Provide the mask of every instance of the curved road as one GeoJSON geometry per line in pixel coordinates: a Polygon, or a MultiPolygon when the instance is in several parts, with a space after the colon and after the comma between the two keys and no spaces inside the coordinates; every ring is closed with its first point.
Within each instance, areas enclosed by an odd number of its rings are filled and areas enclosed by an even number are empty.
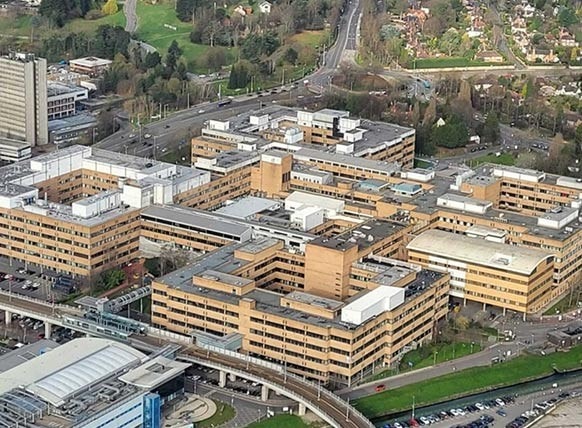
{"type": "Polygon", "coordinates": [[[277,385],[283,386],[294,393],[300,396],[308,402],[312,403],[332,418],[343,428],[368,428],[373,427],[370,421],[358,413],[354,411],[353,407],[346,403],[333,398],[322,390],[322,393],[318,393],[318,387],[295,377],[289,376],[267,367],[246,362],[226,355],[210,352],[194,346],[190,346],[185,350],[185,354],[198,358],[200,360],[227,366],[233,369],[264,379],[277,385]]]}
{"type": "Polygon", "coordinates": [[[137,4],[137,0],[125,0],[125,3],[123,9],[126,20],[125,31],[133,35],[137,29],[138,22],[136,8],[137,4]]]}

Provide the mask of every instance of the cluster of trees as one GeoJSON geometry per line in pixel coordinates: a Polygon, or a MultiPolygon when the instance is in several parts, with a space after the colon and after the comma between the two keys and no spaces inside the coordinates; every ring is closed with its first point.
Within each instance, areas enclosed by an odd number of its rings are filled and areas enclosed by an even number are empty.
{"type": "Polygon", "coordinates": [[[125,272],[120,269],[113,269],[106,271],[101,274],[98,280],[97,286],[99,290],[109,290],[118,286],[121,285],[126,278],[125,272]]]}
{"type": "Polygon", "coordinates": [[[100,0],[42,0],[39,7],[38,12],[41,16],[46,17],[50,22],[59,27],[61,27],[70,20],[75,18],[84,17],[90,10],[101,7],[102,1],[100,0]]]}
{"type": "Polygon", "coordinates": [[[248,69],[242,61],[238,63],[233,65],[230,72],[228,87],[230,89],[234,89],[243,88],[247,86],[249,79],[248,69]]]}
{"type": "Polygon", "coordinates": [[[41,56],[46,58],[50,61],[55,62],[67,57],[75,58],[89,55],[94,56],[111,59],[118,53],[127,57],[129,53],[130,34],[126,32],[123,28],[117,26],[103,25],[98,27],[94,34],[82,33],[63,33],[55,32],[43,40],[38,53],[41,56]]]}
{"type": "MultiPolygon", "coordinates": [[[[361,28],[362,36],[361,40],[366,53],[370,60],[382,64],[396,63],[401,66],[410,66],[411,59],[405,47],[405,42],[399,28],[394,25],[387,23],[387,16],[384,11],[397,15],[405,13],[410,6],[408,0],[388,0],[384,2],[377,2],[373,0],[363,0],[363,15],[361,28]]],[[[454,54],[472,58],[480,42],[462,35],[457,29],[459,25],[459,19],[463,6],[461,0],[437,0],[431,3],[431,12],[429,17],[422,25],[421,32],[423,37],[428,37],[427,45],[430,49],[442,51],[450,56],[454,54]]]]}

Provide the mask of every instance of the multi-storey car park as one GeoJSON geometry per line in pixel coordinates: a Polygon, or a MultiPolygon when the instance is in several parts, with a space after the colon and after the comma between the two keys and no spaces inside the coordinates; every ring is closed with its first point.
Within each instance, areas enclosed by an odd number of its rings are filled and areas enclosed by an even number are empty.
{"type": "Polygon", "coordinates": [[[89,278],[104,270],[130,261],[145,249],[155,254],[171,247],[193,252],[198,257],[190,264],[153,282],[152,320],[158,327],[285,364],[291,370],[324,383],[347,384],[383,365],[394,364],[407,349],[432,338],[436,323],[445,315],[449,296],[528,315],[540,311],[580,279],[582,256],[580,206],[582,183],[575,179],[511,167],[486,165],[476,168],[445,166],[430,170],[413,169],[407,153],[414,144],[414,130],[350,118],[347,112],[325,110],[314,113],[273,106],[224,121],[209,121],[199,137],[192,139],[192,168],[76,146],[0,169],[0,249],[9,257],[89,278]]]}

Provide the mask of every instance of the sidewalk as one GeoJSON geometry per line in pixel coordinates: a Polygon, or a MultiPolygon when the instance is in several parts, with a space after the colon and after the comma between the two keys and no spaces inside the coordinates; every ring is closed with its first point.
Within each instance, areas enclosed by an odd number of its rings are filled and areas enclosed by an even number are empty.
{"type": "Polygon", "coordinates": [[[499,342],[494,344],[482,351],[432,366],[392,376],[377,380],[352,388],[346,388],[334,392],[343,398],[351,400],[370,395],[375,393],[375,387],[380,384],[384,384],[388,390],[455,372],[455,371],[480,366],[487,366],[491,364],[491,359],[499,356],[504,352],[511,350],[513,355],[520,345],[514,342],[499,342]]]}

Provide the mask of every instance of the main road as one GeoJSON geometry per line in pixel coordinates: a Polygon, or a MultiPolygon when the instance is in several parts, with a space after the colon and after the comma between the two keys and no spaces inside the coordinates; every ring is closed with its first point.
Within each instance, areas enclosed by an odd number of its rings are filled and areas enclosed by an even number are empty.
{"type": "MultiPolygon", "coordinates": [[[[94,145],[95,147],[144,157],[160,157],[164,151],[175,149],[184,141],[189,141],[191,134],[194,129],[202,127],[205,121],[211,119],[222,119],[260,107],[265,104],[295,97],[305,94],[305,89],[300,86],[287,92],[281,92],[260,97],[255,94],[234,97],[231,104],[219,108],[217,102],[199,104],[188,109],[169,115],[165,118],[143,126],[139,131],[128,129],[122,129],[94,145]],[[152,136],[147,139],[143,137],[148,134],[152,136]]],[[[361,7],[359,0],[353,0],[348,3],[339,23],[336,41],[323,56],[321,67],[313,74],[305,78],[310,81],[310,85],[324,86],[329,84],[331,76],[335,73],[341,62],[345,51],[356,49],[355,43],[361,7]]]]}

